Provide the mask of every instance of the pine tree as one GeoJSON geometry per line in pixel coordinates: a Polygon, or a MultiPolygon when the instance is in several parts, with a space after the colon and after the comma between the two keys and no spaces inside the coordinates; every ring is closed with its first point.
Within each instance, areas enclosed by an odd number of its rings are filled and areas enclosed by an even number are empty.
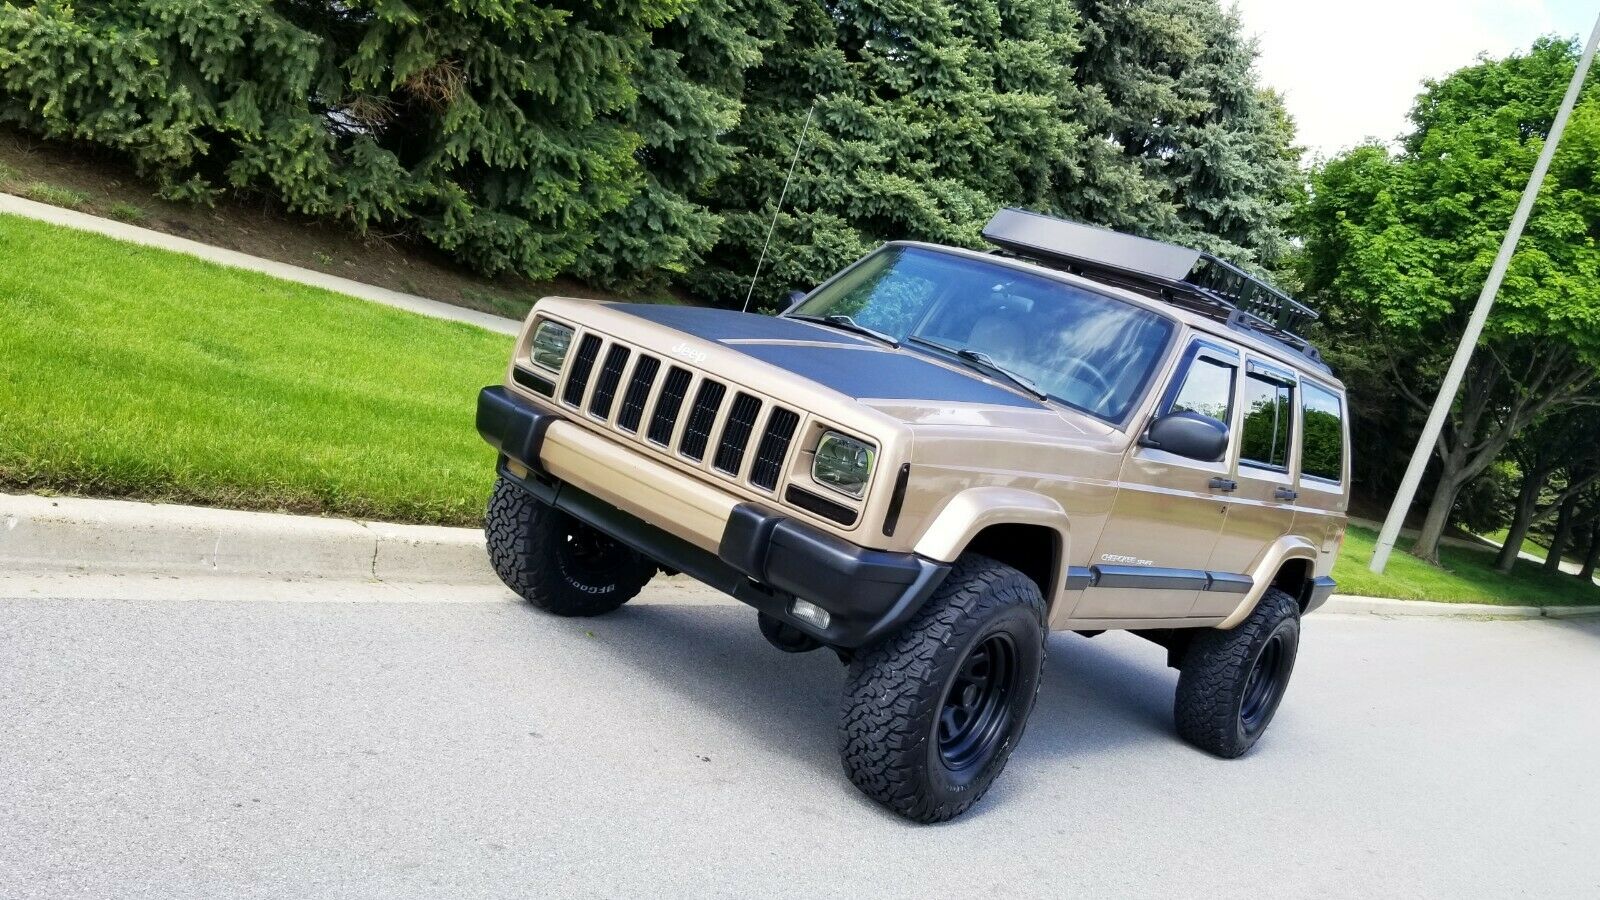
{"type": "Polygon", "coordinates": [[[1246,264],[1274,265],[1286,250],[1285,224],[1292,210],[1290,199],[1299,181],[1292,125],[1278,97],[1262,87],[1252,69],[1256,49],[1244,36],[1236,13],[1223,10],[1217,0],[1077,0],[1083,23],[1083,49],[1074,60],[1083,122],[1093,139],[1077,172],[1066,166],[1055,182],[1057,208],[1069,216],[1116,228],[1197,245],[1246,264]]]}
{"type": "Polygon", "coordinates": [[[625,208],[605,216],[595,242],[571,270],[581,277],[607,284],[637,283],[665,273],[682,273],[699,264],[701,254],[715,242],[723,220],[693,197],[736,168],[739,147],[728,139],[741,114],[745,70],[760,62],[769,37],[780,32],[788,7],[777,0],[700,0],[655,33],[635,78],[639,98],[627,120],[644,142],[636,154],[644,177],[642,187],[625,208]]]}
{"type": "Polygon", "coordinates": [[[811,286],[885,239],[906,237],[975,247],[982,224],[999,204],[1046,205],[1054,161],[1078,138],[1064,103],[1072,85],[1063,64],[1076,47],[1071,6],[1054,0],[907,3],[894,0],[803,0],[796,4],[787,29],[748,78],[744,115],[731,140],[746,149],[742,166],[705,195],[709,205],[726,217],[722,235],[701,269],[683,279],[697,293],[734,306],[743,301],[807,116],[814,103],[814,118],[768,252],[755,307],[771,308],[789,288],[811,286]]]}
{"type": "Polygon", "coordinates": [[[645,143],[632,123],[637,95],[633,79],[649,46],[651,30],[682,12],[683,0],[628,0],[604,4],[518,0],[228,0],[114,0],[77,6],[58,0],[0,6],[0,116],[44,134],[94,143],[123,151],[172,195],[202,199],[225,187],[265,192],[298,213],[339,218],[359,228],[380,224],[408,227],[470,266],[488,272],[511,269],[540,278],[570,267],[591,244],[603,217],[627,205],[641,189],[636,151],[645,143]]]}

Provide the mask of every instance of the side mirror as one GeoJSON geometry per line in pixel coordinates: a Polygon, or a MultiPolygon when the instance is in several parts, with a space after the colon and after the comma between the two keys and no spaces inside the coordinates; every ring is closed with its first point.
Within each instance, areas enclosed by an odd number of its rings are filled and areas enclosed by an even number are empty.
{"type": "Polygon", "coordinates": [[[791,290],[787,295],[788,306],[785,311],[792,311],[807,297],[807,293],[799,290],[791,290]]]}
{"type": "Polygon", "coordinates": [[[1201,461],[1214,462],[1222,459],[1227,449],[1229,437],[1228,427],[1217,419],[1191,411],[1182,411],[1164,416],[1151,423],[1141,441],[1141,445],[1201,461]]]}

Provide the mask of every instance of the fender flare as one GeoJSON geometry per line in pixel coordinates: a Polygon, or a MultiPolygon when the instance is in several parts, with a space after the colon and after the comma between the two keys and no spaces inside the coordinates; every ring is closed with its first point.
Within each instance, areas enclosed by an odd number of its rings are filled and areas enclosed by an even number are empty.
{"type": "Polygon", "coordinates": [[[1252,587],[1232,613],[1215,627],[1223,630],[1232,629],[1242,622],[1255,608],[1284,564],[1296,560],[1305,560],[1311,565],[1314,575],[1318,554],[1318,548],[1303,537],[1286,535],[1279,538],[1266,549],[1261,560],[1250,573],[1254,583],[1252,587]]]}
{"type": "Polygon", "coordinates": [[[1034,525],[1047,527],[1056,534],[1058,542],[1057,558],[1053,562],[1052,575],[1054,583],[1045,598],[1048,604],[1059,591],[1063,567],[1070,551],[1070,528],[1068,515],[1056,500],[1036,492],[1014,488],[989,486],[966,489],[950,499],[918,539],[914,549],[917,554],[941,562],[952,563],[979,533],[993,525],[1034,525]]]}

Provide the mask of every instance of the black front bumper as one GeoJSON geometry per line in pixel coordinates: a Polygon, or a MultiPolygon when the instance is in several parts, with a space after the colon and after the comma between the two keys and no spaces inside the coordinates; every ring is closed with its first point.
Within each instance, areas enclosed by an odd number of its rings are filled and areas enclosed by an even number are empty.
{"type": "Polygon", "coordinates": [[[865,549],[789,517],[748,502],[735,506],[724,530],[717,553],[711,553],[574,486],[549,476],[540,466],[540,450],[547,428],[560,416],[534,408],[498,385],[481,391],[476,422],[481,436],[501,453],[500,475],[544,502],[562,510],[667,567],[687,574],[832,646],[851,648],[871,643],[894,631],[917,611],[947,575],[951,566],[913,554],[865,549]],[[791,614],[794,599],[801,598],[829,612],[829,624],[824,629],[791,614]],[[507,458],[529,469],[528,477],[519,477],[506,467],[507,458]]]}

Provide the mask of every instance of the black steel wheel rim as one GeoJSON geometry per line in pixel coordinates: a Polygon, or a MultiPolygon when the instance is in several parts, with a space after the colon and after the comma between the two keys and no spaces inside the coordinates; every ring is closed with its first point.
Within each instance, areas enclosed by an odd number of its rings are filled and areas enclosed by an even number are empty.
{"type": "Polygon", "coordinates": [[[1012,722],[1011,699],[1020,675],[1017,648],[1008,634],[996,633],[982,639],[964,658],[942,702],[936,732],[940,756],[947,769],[957,773],[979,768],[990,759],[1002,744],[1012,722]]]}
{"type": "Polygon", "coordinates": [[[597,579],[610,574],[626,559],[627,549],[603,533],[585,524],[575,521],[570,521],[562,540],[563,567],[572,575],[588,580],[597,579]]]}
{"type": "Polygon", "coordinates": [[[1241,725],[1247,734],[1254,734],[1264,727],[1285,687],[1289,655],[1288,640],[1283,631],[1279,630],[1271,635],[1257,657],[1246,682],[1239,716],[1241,725]]]}

